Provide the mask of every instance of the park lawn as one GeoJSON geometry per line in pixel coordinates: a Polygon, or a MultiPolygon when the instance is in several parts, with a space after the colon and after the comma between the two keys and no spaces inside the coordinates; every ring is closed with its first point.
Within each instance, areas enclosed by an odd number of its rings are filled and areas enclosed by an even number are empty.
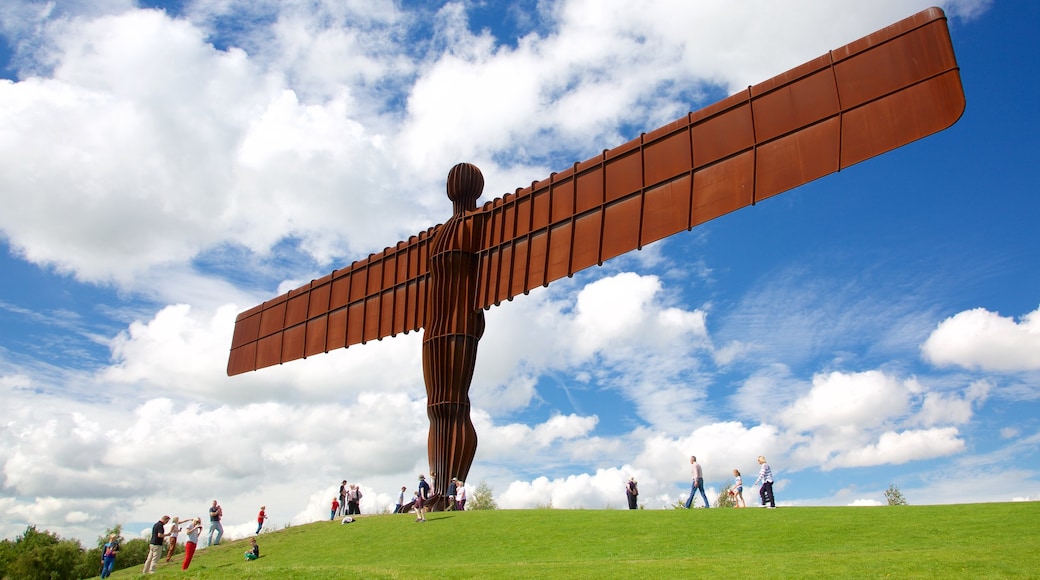
{"type": "MultiPolygon", "coordinates": [[[[1033,577],[1040,575],[1040,502],[932,506],[827,507],[667,510],[507,510],[431,513],[426,523],[416,523],[411,515],[364,515],[354,523],[318,522],[259,535],[262,558],[252,563],[243,559],[248,540],[238,540],[198,551],[187,573],[180,570],[181,556],[159,566],[155,578],[327,579],[372,578],[684,578],[694,576],[774,578],[922,578],[955,577],[988,578],[1033,577]]],[[[114,573],[112,578],[138,577],[140,569],[136,567],[114,573]]]]}

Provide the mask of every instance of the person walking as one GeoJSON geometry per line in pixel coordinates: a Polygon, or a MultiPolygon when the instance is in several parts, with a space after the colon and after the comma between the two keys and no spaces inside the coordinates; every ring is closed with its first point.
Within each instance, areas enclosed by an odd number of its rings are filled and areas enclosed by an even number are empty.
{"type": "Polygon", "coordinates": [[[257,517],[257,521],[258,525],[255,534],[259,534],[263,526],[264,522],[267,518],[265,511],[267,506],[261,506],[257,517]]]}
{"type": "Polygon", "coordinates": [[[637,504],[638,490],[637,483],[633,477],[630,478],[626,485],[626,493],[629,509],[637,509],[638,505],[637,504]]]}
{"type": "Polygon", "coordinates": [[[105,543],[102,549],[102,568],[100,578],[106,578],[110,576],[114,568],[115,561],[119,550],[118,536],[115,533],[109,536],[109,541],[105,543]]]}
{"type": "Polygon", "coordinates": [[[144,563],[142,574],[150,574],[154,573],[156,565],[162,554],[163,540],[165,533],[165,526],[170,520],[169,516],[165,515],[153,525],[149,545],[149,549],[147,557],[144,563]]]}
{"type": "Polygon", "coordinates": [[[213,500],[212,504],[209,510],[210,525],[208,535],[208,546],[219,545],[219,544],[223,534],[223,528],[221,523],[222,515],[222,509],[217,500],[213,500]],[[214,542],[214,532],[216,532],[216,539],[214,542]]]}
{"type": "Polygon", "coordinates": [[[690,509],[693,504],[695,493],[699,490],[704,503],[704,508],[709,508],[710,505],[704,491],[703,482],[703,474],[701,465],[697,463],[696,456],[691,455],[690,460],[692,475],[692,482],[690,495],[685,504],[685,509],[690,509]]]}
{"type": "Polygon", "coordinates": [[[185,558],[182,565],[182,571],[187,570],[190,564],[197,547],[202,528],[201,519],[197,517],[191,521],[186,532],[187,538],[185,545],[185,558]]]}
{"type": "Polygon", "coordinates": [[[425,522],[425,499],[422,494],[418,491],[416,491],[413,505],[417,516],[416,522],[425,522]]]}
{"type": "Polygon", "coordinates": [[[730,490],[730,493],[733,498],[734,507],[746,508],[746,504],[743,497],[743,490],[742,477],[740,472],[737,468],[733,470],[734,482],[730,490]]]}
{"type": "Polygon", "coordinates": [[[775,501],[773,491],[773,474],[771,469],[764,456],[759,455],[757,460],[760,465],[760,469],[758,477],[753,485],[757,485],[761,482],[759,493],[761,501],[761,507],[767,507],[765,503],[769,503],[768,507],[772,509],[775,508],[775,501]]]}
{"type": "Polygon", "coordinates": [[[339,513],[339,509],[341,505],[336,496],[334,496],[332,500],[330,512],[330,521],[335,520],[339,513]]]}

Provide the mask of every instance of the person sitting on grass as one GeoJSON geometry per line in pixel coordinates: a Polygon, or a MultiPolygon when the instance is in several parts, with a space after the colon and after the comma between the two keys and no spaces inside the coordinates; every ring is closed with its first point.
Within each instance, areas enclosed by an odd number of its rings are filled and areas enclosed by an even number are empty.
{"type": "Polygon", "coordinates": [[[254,538],[250,538],[251,549],[244,554],[246,560],[254,560],[258,559],[260,554],[259,547],[257,543],[255,536],[254,538]]]}

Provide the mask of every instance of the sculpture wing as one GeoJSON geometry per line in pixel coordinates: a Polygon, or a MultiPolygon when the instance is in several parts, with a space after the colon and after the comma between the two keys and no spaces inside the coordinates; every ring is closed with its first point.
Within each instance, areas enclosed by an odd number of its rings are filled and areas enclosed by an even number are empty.
{"type": "Polygon", "coordinates": [[[239,314],[236,320],[227,371],[230,376],[385,337],[420,329],[424,320],[429,247],[435,227],[395,246],[307,284],[239,314]]]}
{"type": "Polygon", "coordinates": [[[528,187],[485,204],[480,211],[487,213],[480,262],[480,285],[475,307],[485,308],[624,253],[790,189],[947,128],[960,117],[966,105],[944,13],[933,7],[723,100],[528,187]]]}

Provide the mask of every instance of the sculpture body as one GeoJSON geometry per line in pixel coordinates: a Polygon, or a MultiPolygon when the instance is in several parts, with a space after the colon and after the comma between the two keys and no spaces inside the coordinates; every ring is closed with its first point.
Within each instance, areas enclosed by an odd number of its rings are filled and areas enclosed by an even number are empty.
{"type": "Polygon", "coordinates": [[[228,367],[229,376],[423,328],[423,365],[430,421],[429,454],[431,469],[438,473],[435,492],[443,492],[451,476],[466,477],[476,449],[476,436],[469,418],[468,393],[484,323],[482,310],[574,273],[947,128],[958,120],[964,109],[964,96],[944,14],[934,7],[892,25],[558,173],[475,208],[483,182],[478,169],[464,163],[451,170],[447,189],[455,211],[448,221],[310,283],[241,313],[237,318],[228,367]]]}
{"type": "Polygon", "coordinates": [[[438,307],[426,309],[423,344],[423,371],[427,394],[427,406],[430,423],[428,446],[431,471],[440,474],[434,484],[446,486],[452,476],[465,480],[476,451],[477,435],[470,419],[470,403],[468,394],[475,366],[478,342],[484,331],[484,311],[475,305],[478,271],[478,258],[484,214],[466,214],[476,208],[475,203],[483,188],[483,178],[476,166],[460,163],[449,172],[447,191],[454,207],[453,216],[436,231],[433,238],[427,287],[427,303],[438,307]]]}

